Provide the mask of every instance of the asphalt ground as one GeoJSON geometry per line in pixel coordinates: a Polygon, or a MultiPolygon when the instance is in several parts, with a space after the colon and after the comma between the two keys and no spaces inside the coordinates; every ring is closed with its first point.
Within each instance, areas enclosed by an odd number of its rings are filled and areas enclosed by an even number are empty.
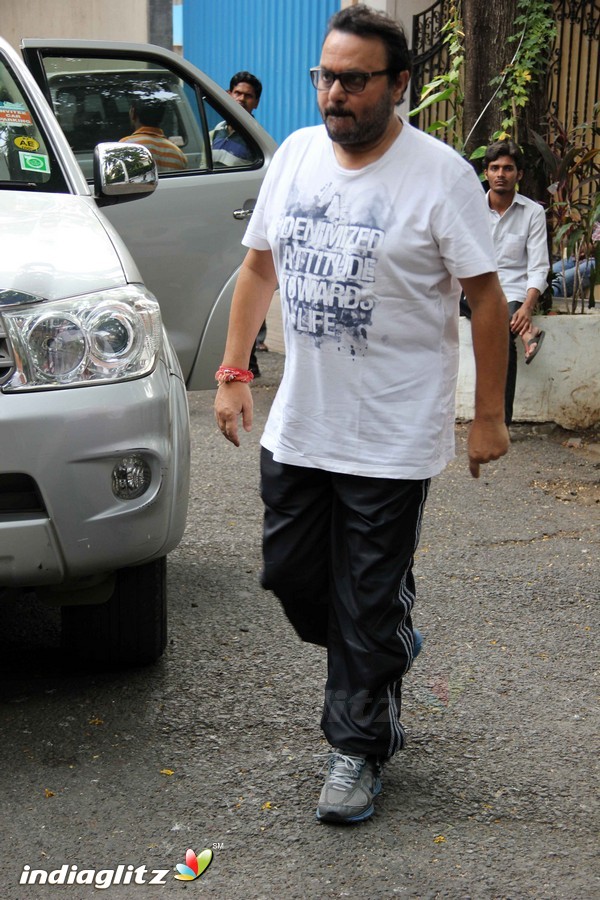
{"type": "Polygon", "coordinates": [[[124,672],[71,672],[60,656],[52,612],[8,604],[0,609],[3,650],[0,663],[0,792],[3,831],[0,847],[0,897],[10,900],[62,897],[86,900],[100,893],[93,885],[19,885],[25,865],[53,872],[68,864],[70,872],[140,866],[168,870],[164,885],[120,883],[104,889],[110,898],[206,897],[221,900],[290,900],[414,898],[584,900],[600,897],[598,851],[598,534],[600,503],[598,434],[571,435],[549,426],[517,426],[509,456],[485,468],[478,482],[469,477],[465,454],[466,425],[457,425],[458,457],[432,485],[416,560],[417,598],[415,621],[425,637],[424,649],[403,684],[407,748],[385,767],[383,789],[372,820],[355,827],[327,826],[314,819],[327,750],[319,726],[325,668],[323,651],[299,643],[273,596],[259,588],[261,517],[258,483],[259,436],[282,372],[283,356],[272,351],[259,355],[262,377],[254,383],[256,426],[237,449],[226,443],[213,423],[211,391],[190,395],[194,466],[188,527],[181,545],[169,558],[170,640],[164,659],[154,668],[124,672]],[[187,849],[214,851],[213,863],[196,882],[184,884],[173,876],[187,849]]]}

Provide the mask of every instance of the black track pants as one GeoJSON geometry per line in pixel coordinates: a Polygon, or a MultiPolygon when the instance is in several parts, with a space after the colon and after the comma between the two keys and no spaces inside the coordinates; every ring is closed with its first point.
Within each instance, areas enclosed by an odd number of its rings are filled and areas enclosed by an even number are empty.
{"type": "Polygon", "coordinates": [[[261,452],[262,497],[265,505],[263,586],[277,594],[292,625],[303,640],[327,647],[328,670],[322,728],[330,744],[347,752],[364,753],[386,759],[403,746],[404,734],[399,721],[402,677],[411,666],[413,650],[411,612],[415,597],[412,567],[429,480],[412,481],[353,476],[277,463],[264,447],[261,452]]]}

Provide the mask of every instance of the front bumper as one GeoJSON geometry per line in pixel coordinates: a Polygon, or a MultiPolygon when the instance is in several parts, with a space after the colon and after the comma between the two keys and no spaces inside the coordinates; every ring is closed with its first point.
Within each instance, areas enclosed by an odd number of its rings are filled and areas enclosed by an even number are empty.
{"type": "Polygon", "coordinates": [[[0,492],[0,587],[31,587],[69,583],[161,557],[178,545],[185,527],[189,485],[189,424],[186,392],[182,379],[161,361],[152,374],[136,380],[99,386],[21,394],[0,394],[0,486],[18,472],[32,484],[37,500],[27,508],[17,508],[0,492]],[[141,453],[150,465],[152,476],[150,487],[142,497],[128,501],[118,500],[111,491],[111,474],[115,463],[133,452],[141,453]]]}

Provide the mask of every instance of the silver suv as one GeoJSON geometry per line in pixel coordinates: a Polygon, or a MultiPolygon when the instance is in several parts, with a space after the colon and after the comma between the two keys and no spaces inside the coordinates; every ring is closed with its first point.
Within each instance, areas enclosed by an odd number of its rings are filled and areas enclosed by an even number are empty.
{"type": "Polygon", "coordinates": [[[254,120],[211,81],[176,56],[149,46],[66,42],[24,41],[25,64],[0,40],[0,433],[0,597],[28,592],[61,607],[65,647],[87,661],[115,664],[141,664],[157,660],[166,645],[166,556],[179,543],[185,526],[189,479],[189,430],[186,390],[213,387],[213,375],[221,357],[232,289],[242,256],[240,240],[274,145],[254,120]],[[187,169],[158,177],[148,149],[118,141],[132,131],[125,118],[131,99],[142,91],[164,102],[167,134],[186,153],[187,169]],[[212,161],[209,130],[224,119],[244,136],[255,154],[226,171],[212,161]]]}

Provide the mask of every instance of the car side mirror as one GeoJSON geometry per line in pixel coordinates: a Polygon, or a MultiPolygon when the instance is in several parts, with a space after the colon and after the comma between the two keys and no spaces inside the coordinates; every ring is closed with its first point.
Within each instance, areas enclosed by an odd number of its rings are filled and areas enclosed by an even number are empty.
{"type": "Polygon", "coordinates": [[[158,174],[156,164],[149,149],[139,144],[131,143],[98,143],[94,149],[93,170],[95,198],[100,206],[132,200],[153,193],[158,184],[158,174]]]}

